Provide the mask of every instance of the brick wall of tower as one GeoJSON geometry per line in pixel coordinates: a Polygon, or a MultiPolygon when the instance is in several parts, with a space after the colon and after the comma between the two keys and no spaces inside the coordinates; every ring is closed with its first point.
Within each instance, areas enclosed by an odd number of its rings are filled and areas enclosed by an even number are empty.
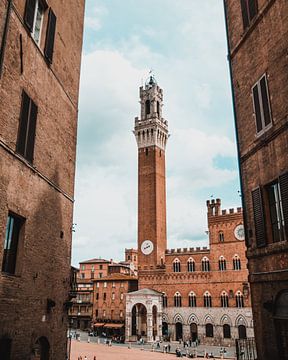
{"type": "Polygon", "coordinates": [[[157,147],[151,147],[147,148],[138,149],[138,250],[139,248],[138,259],[139,269],[145,269],[145,267],[155,266],[161,263],[161,258],[164,259],[166,246],[166,200],[165,177],[165,152],[157,147]],[[142,242],[147,239],[152,241],[154,244],[154,251],[149,255],[143,255],[140,250],[142,242]]]}
{"type": "MultiPolygon", "coordinates": [[[[65,304],[69,299],[70,281],[70,268],[75,165],[79,82],[84,12],[84,0],[72,0],[68,2],[50,0],[46,1],[57,17],[53,59],[52,64],[48,65],[44,55],[44,47],[49,9],[45,10],[40,43],[38,47],[23,22],[25,0],[14,0],[12,6],[8,28],[2,74],[0,80],[0,271],[2,267],[6,226],[9,211],[25,218],[25,223],[20,232],[16,264],[16,275],[0,272],[0,338],[4,335],[12,340],[11,360],[31,360],[35,354],[37,338],[46,337],[50,345],[50,359],[64,360],[66,356],[67,329],[68,325],[65,304]],[[38,107],[34,153],[34,159],[32,164],[16,152],[16,146],[20,115],[22,89],[26,92],[38,107]],[[47,310],[47,299],[52,300],[56,305],[47,310]],[[22,36],[22,59],[23,71],[21,74],[21,65],[20,36],[22,36]]],[[[2,40],[7,1],[0,0],[0,39],[2,40]]]]}

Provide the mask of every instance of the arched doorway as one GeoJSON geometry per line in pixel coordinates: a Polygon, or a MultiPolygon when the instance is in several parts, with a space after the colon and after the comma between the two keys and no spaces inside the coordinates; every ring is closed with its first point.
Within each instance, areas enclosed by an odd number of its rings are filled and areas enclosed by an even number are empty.
{"type": "Polygon", "coordinates": [[[182,323],[178,322],[175,324],[176,334],[176,341],[179,341],[181,339],[182,341],[183,335],[183,327],[182,323]]]}
{"type": "Polygon", "coordinates": [[[46,337],[39,337],[35,344],[34,352],[37,357],[37,359],[44,360],[49,360],[50,358],[49,354],[50,352],[50,345],[46,337]],[[40,355],[40,359],[39,357],[40,355]]]}
{"type": "Polygon", "coordinates": [[[197,324],[195,323],[191,323],[190,326],[190,333],[192,342],[195,342],[198,337],[198,333],[197,324]]]}
{"type": "Polygon", "coordinates": [[[146,307],[142,304],[138,303],[133,306],[132,311],[131,328],[132,326],[132,335],[136,335],[140,338],[141,337],[146,337],[147,335],[147,311],[146,307]]]}
{"type": "Polygon", "coordinates": [[[239,325],[238,327],[238,331],[239,339],[246,339],[247,337],[246,330],[246,326],[242,325],[239,325]]]}
{"type": "Polygon", "coordinates": [[[288,289],[278,294],[275,306],[274,320],[275,324],[277,340],[278,348],[278,354],[280,360],[288,360],[288,289]]]}
{"type": "Polygon", "coordinates": [[[163,337],[168,337],[168,323],[166,322],[162,322],[162,333],[163,337]]]}

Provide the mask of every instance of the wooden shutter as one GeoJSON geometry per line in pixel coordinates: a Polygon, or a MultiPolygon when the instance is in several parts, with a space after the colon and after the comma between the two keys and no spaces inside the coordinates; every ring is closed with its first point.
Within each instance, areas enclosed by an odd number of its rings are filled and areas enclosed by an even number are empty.
{"type": "Polygon", "coordinates": [[[283,213],[285,230],[286,234],[286,239],[288,239],[288,172],[286,172],[286,173],[280,176],[279,179],[280,189],[282,204],[283,213]]]}
{"type": "Polygon", "coordinates": [[[258,11],[258,7],[257,0],[248,0],[249,12],[249,20],[251,21],[256,15],[258,11]]]}
{"type": "Polygon", "coordinates": [[[253,94],[253,99],[254,109],[256,120],[256,129],[257,133],[261,131],[263,127],[261,118],[261,114],[259,96],[258,89],[258,85],[256,84],[253,88],[252,90],[253,94]]]}
{"type": "Polygon", "coordinates": [[[26,159],[32,163],[33,162],[34,148],[35,141],[36,125],[37,115],[38,109],[35,103],[30,99],[30,110],[29,125],[27,141],[26,152],[26,159]]]}
{"type": "Polygon", "coordinates": [[[36,4],[36,0],[26,0],[25,10],[24,17],[24,21],[26,25],[30,31],[31,32],[33,31],[33,27],[35,12],[36,4]]]}
{"type": "Polygon", "coordinates": [[[248,27],[249,23],[249,18],[247,6],[247,0],[241,0],[241,6],[243,22],[244,30],[248,27]]]}
{"type": "Polygon", "coordinates": [[[52,63],[54,46],[55,33],[56,27],[56,17],[54,13],[50,7],[49,12],[48,23],[46,37],[44,53],[46,58],[51,65],[52,63]]]}
{"type": "Polygon", "coordinates": [[[266,76],[263,76],[261,80],[260,81],[261,94],[263,111],[264,118],[264,122],[265,126],[269,125],[271,122],[270,110],[268,94],[267,81],[266,76]]]}
{"type": "Polygon", "coordinates": [[[259,187],[253,191],[252,192],[252,197],[253,207],[254,217],[255,231],[256,239],[256,243],[258,247],[267,245],[266,244],[266,234],[265,221],[263,209],[262,196],[260,187],[259,187]]]}
{"type": "Polygon", "coordinates": [[[27,95],[25,91],[23,91],[22,94],[22,103],[21,107],[20,120],[18,134],[16,150],[19,153],[24,156],[25,155],[26,141],[27,128],[28,124],[29,111],[30,103],[30,99],[28,95],[27,95]]]}

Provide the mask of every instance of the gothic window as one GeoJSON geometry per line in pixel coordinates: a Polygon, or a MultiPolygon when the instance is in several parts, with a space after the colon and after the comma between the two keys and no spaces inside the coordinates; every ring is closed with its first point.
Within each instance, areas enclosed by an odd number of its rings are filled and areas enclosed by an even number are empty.
{"type": "Polygon", "coordinates": [[[238,327],[238,331],[239,339],[245,339],[247,338],[246,329],[245,325],[239,325],[238,327]]]}
{"type": "Polygon", "coordinates": [[[187,262],[187,268],[188,272],[194,272],[195,270],[195,261],[191,258],[189,258],[187,262]]]}
{"type": "Polygon", "coordinates": [[[226,271],[226,261],[224,257],[222,256],[221,255],[218,261],[219,269],[221,271],[226,271]]]}
{"type": "Polygon", "coordinates": [[[244,299],[242,294],[239,290],[236,294],[235,298],[236,302],[236,307],[239,308],[243,308],[244,306],[244,299]]]}
{"type": "Polygon", "coordinates": [[[212,337],[214,336],[213,331],[213,325],[210,323],[209,323],[205,325],[205,329],[206,337],[212,337]]]}
{"type": "Polygon", "coordinates": [[[182,305],[182,301],[181,294],[178,292],[176,292],[174,296],[174,306],[177,307],[181,307],[182,305]]]}
{"type": "Polygon", "coordinates": [[[231,328],[229,324],[224,324],[223,327],[223,337],[226,338],[231,338],[231,328]]]}
{"type": "Polygon", "coordinates": [[[218,233],[219,238],[219,242],[224,242],[224,235],[223,231],[219,231],[219,235],[218,233]]]}
{"type": "Polygon", "coordinates": [[[204,307],[208,308],[212,307],[212,299],[211,295],[207,290],[204,294],[204,307]]]}
{"type": "Polygon", "coordinates": [[[233,260],[233,270],[241,270],[241,261],[238,255],[234,255],[233,260]]]}
{"type": "Polygon", "coordinates": [[[173,271],[176,272],[181,272],[181,265],[180,260],[176,258],[173,262],[173,271]]]}
{"type": "Polygon", "coordinates": [[[150,100],[146,100],[145,103],[145,110],[146,118],[150,113],[150,100]]]}
{"type": "Polygon", "coordinates": [[[189,307],[196,307],[197,305],[196,300],[196,296],[194,292],[192,290],[189,294],[189,307]]]}
{"type": "Polygon", "coordinates": [[[229,300],[228,295],[224,290],[221,295],[221,307],[227,308],[228,306],[229,308],[229,300]]]}
{"type": "Polygon", "coordinates": [[[168,303],[167,299],[167,295],[164,293],[163,292],[162,299],[162,304],[164,308],[167,307],[168,303]]]}
{"type": "Polygon", "coordinates": [[[207,272],[211,271],[210,270],[210,263],[208,258],[206,257],[205,256],[202,260],[202,264],[201,262],[202,267],[202,271],[207,272]]]}

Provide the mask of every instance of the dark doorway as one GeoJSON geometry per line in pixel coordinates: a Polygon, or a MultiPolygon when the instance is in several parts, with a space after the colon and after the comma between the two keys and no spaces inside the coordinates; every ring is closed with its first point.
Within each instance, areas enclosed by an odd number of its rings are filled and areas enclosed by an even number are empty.
{"type": "Polygon", "coordinates": [[[178,322],[175,324],[176,332],[176,341],[179,341],[181,339],[182,341],[183,335],[183,327],[182,323],[178,322]]]}
{"type": "Polygon", "coordinates": [[[239,339],[246,339],[247,337],[246,331],[246,327],[243,325],[239,325],[238,328],[239,339]]]}
{"type": "Polygon", "coordinates": [[[224,324],[223,327],[223,337],[226,338],[231,338],[231,328],[229,324],[224,324]]]}
{"type": "Polygon", "coordinates": [[[12,340],[9,338],[8,338],[5,337],[0,339],[0,359],[3,360],[10,360],[11,358],[11,350],[12,340]]]}
{"type": "Polygon", "coordinates": [[[36,342],[36,351],[40,356],[40,360],[49,360],[50,356],[49,357],[50,350],[50,346],[48,341],[46,337],[40,337],[36,342]]]}
{"type": "Polygon", "coordinates": [[[277,297],[275,308],[274,319],[276,332],[279,360],[288,360],[288,289],[280,293],[277,297]]]}
{"type": "Polygon", "coordinates": [[[191,338],[192,342],[195,342],[198,337],[198,333],[197,324],[195,323],[191,323],[190,326],[190,330],[191,338]]]}
{"type": "Polygon", "coordinates": [[[213,325],[209,323],[208,324],[207,323],[205,327],[206,333],[206,337],[214,337],[213,326],[213,325]]]}
{"type": "Polygon", "coordinates": [[[137,313],[136,306],[137,305],[133,306],[132,311],[132,333],[130,333],[134,336],[137,335],[137,318],[136,320],[137,313]]]}
{"type": "Polygon", "coordinates": [[[156,336],[158,335],[157,316],[157,307],[154,305],[152,309],[152,319],[153,335],[153,339],[156,340],[156,336]]]}
{"type": "Polygon", "coordinates": [[[166,322],[162,322],[162,335],[166,337],[168,336],[168,323],[166,322]]]}

